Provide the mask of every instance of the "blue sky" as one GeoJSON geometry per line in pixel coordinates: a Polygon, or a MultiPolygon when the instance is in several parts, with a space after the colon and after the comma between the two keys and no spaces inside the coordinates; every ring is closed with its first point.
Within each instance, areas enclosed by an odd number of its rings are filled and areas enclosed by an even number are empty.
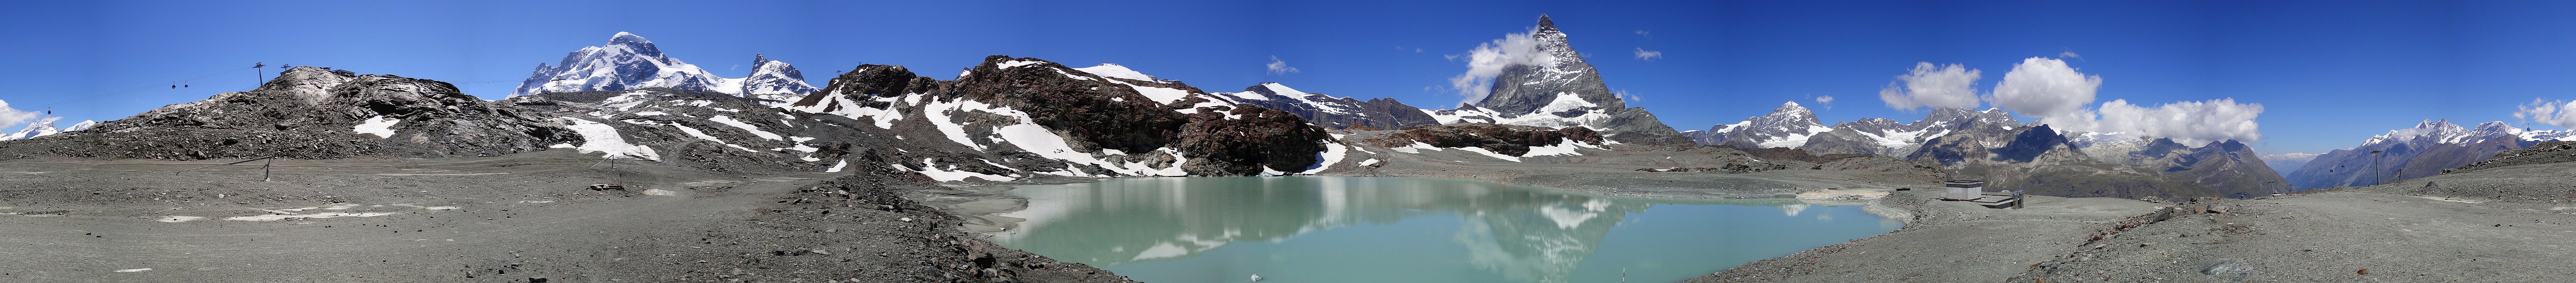
{"type": "Polygon", "coordinates": [[[535,66],[627,30],[649,38],[668,54],[723,75],[741,77],[755,52],[797,65],[816,84],[859,63],[896,64],[943,79],[991,54],[1036,57],[1078,66],[1109,62],[1213,91],[1233,91],[1261,82],[1279,81],[1300,90],[1363,98],[1392,97],[1423,108],[1449,109],[1462,98],[1443,86],[1467,67],[1446,57],[1534,25],[1536,16],[1549,13],[1614,89],[1626,91],[1676,129],[1691,130],[1763,114],[1785,100],[1806,103],[1828,123],[1876,117],[1913,121],[1922,114],[1888,108],[1876,94],[1917,62],[1961,65],[1984,72],[1977,89],[1986,91],[2025,57],[2061,57],[2080,72],[2103,78],[2095,104],[2117,98],[2144,105],[2225,98],[2264,105],[2258,149],[2272,153],[2319,152],[2352,146],[2366,137],[2426,120],[2509,121],[2516,106],[2536,99],[2576,99],[2563,84],[2576,76],[2576,16],[2576,5],[2568,2],[1910,1],[1755,1],[1731,2],[1459,1],[1455,2],[1333,1],[1068,3],[1059,1],[777,2],[738,3],[629,1],[521,3],[517,1],[311,2],[213,3],[198,1],[23,2],[0,14],[7,26],[0,59],[7,67],[0,99],[21,110],[52,110],[69,121],[117,119],[156,107],[253,87],[253,72],[234,70],[254,63],[309,65],[456,82],[470,94],[499,99],[535,66]],[[1273,55],[1300,72],[1272,75],[1264,67],[1273,55]],[[185,89],[166,89],[169,81],[211,73],[185,89]],[[1636,49],[1663,52],[1653,61],[1634,58],[1636,49]],[[72,100],[139,87],[143,89],[90,100],[72,100]]]}

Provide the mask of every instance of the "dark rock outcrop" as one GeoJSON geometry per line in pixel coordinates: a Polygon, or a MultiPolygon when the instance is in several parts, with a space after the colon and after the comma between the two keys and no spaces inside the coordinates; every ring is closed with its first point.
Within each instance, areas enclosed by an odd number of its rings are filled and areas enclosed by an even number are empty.
{"type": "MultiPolygon", "coordinates": [[[[1169,147],[1178,150],[1186,160],[1184,170],[1193,175],[1250,175],[1263,173],[1263,167],[1277,171],[1293,171],[1310,167],[1330,136],[1294,114],[1248,105],[1202,105],[1220,100],[1194,87],[1173,83],[1131,80],[1112,80],[1039,59],[993,55],[958,80],[933,82],[926,88],[918,78],[904,84],[904,92],[922,93],[922,100],[937,101],[970,100],[1008,108],[1026,115],[1032,122],[1064,138],[1074,151],[1144,153],[1169,147]],[[1186,94],[1175,100],[1160,101],[1141,92],[1137,88],[1158,88],[1182,91],[1186,94]]],[[[854,90],[874,89],[891,84],[871,83],[863,73],[847,84],[837,78],[830,88],[815,95],[833,95],[854,90]]]]}
{"type": "MultiPolygon", "coordinates": [[[[870,101],[866,98],[902,95],[908,93],[924,92],[935,86],[937,80],[926,77],[919,76],[902,66],[867,64],[863,64],[830,80],[824,88],[795,102],[791,106],[815,106],[827,97],[839,96],[851,101],[870,101]]],[[[824,112],[833,111],[827,108],[824,112]]]]}
{"type": "Polygon", "coordinates": [[[1530,147],[1559,145],[1569,140],[1594,145],[1604,144],[1603,136],[1587,128],[1578,126],[1558,129],[1530,126],[1472,123],[1440,125],[1405,127],[1393,133],[1382,134],[1378,138],[1367,140],[1371,144],[1383,147],[1402,147],[1418,142],[1437,147],[1475,147],[1503,155],[1518,156],[1528,153],[1530,147]]]}

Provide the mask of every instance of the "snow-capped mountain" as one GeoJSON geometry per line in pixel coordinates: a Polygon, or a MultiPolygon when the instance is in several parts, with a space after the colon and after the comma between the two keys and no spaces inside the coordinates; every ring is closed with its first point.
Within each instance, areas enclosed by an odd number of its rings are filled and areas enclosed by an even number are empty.
{"type": "Polygon", "coordinates": [[[1685,133],[1699,143],[1705,145],[1724,145],[1742,148],[1772,148],[1776,147],[1795,148],[1804,147],[1808,142],[1810,136],[1835,130],[1821,124],[1812,111],[1794,102],[1786,102],[1767,115],[1750,117],[1740,123],[1714,125],[1709,130],[1685,133]]]}
{"type": "Polygon", "coordinates": [[[795,101],[820,89],[807,83],[801,72],[784,62],[770,60],[761,54],[755,54],[754,69],[747,77],[741,79],[740,95],[775,101],[795,101]]]}
{"type": "MultiPolygon", "coordinates": [[[[53,126],[53,123],[62,117],[46,117],[29,123],[16,132],[6,135],[0,135],[0,140],[11,140],[31,138],[41,136],[55,134],[63,131],[53,126]]],[[[85,122],[82,124],[88,124],[91,122],[85,122]]]]}
{"type": "Polygon", "coordinates": [[[770,60],[756,53],[752,72],[745,78],[724,78],[699,67],[665,55],[652,42],[632,33],[618,32],[603,46],[585,47],[567,54],[563,60],[553,65],[541,63],[510,96],[554,92],[606,91],[664,87],[686,90],[707,91],[782,101],[798,98],[817,89],[803,79],[801,73],[785,62],[770,60]]]}
{"type": "Polygon", "coordinates": [[[1714,125],[1708,130],[1696,130],[1683,133],[1702,145],[1725,145],[1743,148],[1765,148],[1780,147],[1801,149],[1816,154],[1870,154],[1899,156],[1911,153],[1929,140],[1965,129],[1989,131],[2007,131],[2024,125],[2002,110],[1977,111],[1957,108],[1939,108],[1932,111],[1924,118],[1911,123],[1899,123],[1894,119],[1872,118],[1823,126],[1810,110],[1791,101],[1775,108],[1773,113],[1749,118],[1739,123],[1714,125]]]}
{"type": "Polygon", "coordinates": [[[2445,169],[2456,168],[2492,158],[2499,152],[2526,147],[2544,141],[2576,140],[2570,131],[2550,130],[2524,130],[2499,121],[2482,123],[2472,127],[2463,127],[2444,120],[2424,120],[2414,127],[2395,130],[2371,137],[2353,148],[2332,151],[2319,155],[2288,176],[2289,182],[2301,189],[2341,186],[2363,186],[2434,175],[2445,169]]]}
{"type": "Polygon", "coordinates": [[[1270,82],[1247,87],[1243,92],[1223,93],[1212,93],[1235,103],[1253,105],[1295,113],[1320,126],[1332,128],[1350,128],[1354,126],[1364,126],[1380,129],[1395,129],[1407,126],[1439,124],[1436,120],[1419,109],[1396,101],[1390,98],[1380,98],[1363,101],[1348,97],[1338,97],[1317,93],[1306,93],[1275,82],[1270,82]]]}
{"type": "Polygon", "coordinates": [[[1556,128],[1582,126],[1604,133],[1612,142],[1657,145],[1687,145],[1690,141],[1643,109],[1629,107],[1601,81],[1600,74],[1571,47],[1567,35],[1557,28],[1549,18],[1543,15],[1539,20],[1537,29],[1531,36],[1539,41],[1538,51],[1552,55],[1549,63],[1538,65],[1511,65],[1494,79],[1490,94],[1480,100],[1449,110],[1424,110],[1440,123],[1489,123],[1536,126],[1556,128]]]}
{"type": "Polygon", "coordinates": [[[1162,79],[1133,70],[1121,65],[1110,63],[1103,63],[1092,67],[1076,68],[1073,69],[1083,72],[1110,78],[1130,79],[1149,82],[1171,84],[1182,84],[1182,82],[1177,80],[1170,80],[1162,79]]]}
{"type": "Polygon", "coordinates": [[[2024,127],[2022,123],[2000,109],[1981,111],[1958,108],[1937,108],[1928,113],[1925,118],[1909,124],[1893,125],[1894,120],[1882,119],[1870,119],[1836,124],[1833,131],[1815,134],[1801,149],[1820,154],[1844,153],[1851,154],[1875,154],[1895,156],[1911,153],[1931,139],[1958,132],[2001,132],[2024,127]]]}

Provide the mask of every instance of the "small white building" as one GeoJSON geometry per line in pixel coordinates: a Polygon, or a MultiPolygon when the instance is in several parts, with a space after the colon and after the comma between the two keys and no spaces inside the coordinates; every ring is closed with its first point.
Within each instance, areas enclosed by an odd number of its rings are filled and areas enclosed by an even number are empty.
{"type": "Polygon", "coordinates": [[[1982,189],[1983,181],[1973,180],[1952,180],[1952,181],[1943,182],[1947,190],[1942,196],[1943,199],[1952,200],[1969,200],[1981,198],[1983,193],[1982,189]]]}

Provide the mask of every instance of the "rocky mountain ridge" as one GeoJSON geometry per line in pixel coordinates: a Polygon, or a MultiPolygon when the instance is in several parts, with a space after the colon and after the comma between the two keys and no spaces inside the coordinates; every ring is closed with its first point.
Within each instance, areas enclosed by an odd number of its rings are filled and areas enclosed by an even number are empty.
{"type": "Polygon", "coordinates": [[[1243,92],[1214,93],[1232,102],[1286,111],[1296,114],[1321,126],[1332,128],[1348,128],[1361,127],[1379,129],[1393,129],[1411,126],[1440,124],[1434,118],[1419,109],[1402,103],[1390,98],[1380,98],[1363,101],[1348,97],[1339,97],[1318,93],[1306,93],[1275,82],[1270,82],[1247,87],[1243,92]]]}

